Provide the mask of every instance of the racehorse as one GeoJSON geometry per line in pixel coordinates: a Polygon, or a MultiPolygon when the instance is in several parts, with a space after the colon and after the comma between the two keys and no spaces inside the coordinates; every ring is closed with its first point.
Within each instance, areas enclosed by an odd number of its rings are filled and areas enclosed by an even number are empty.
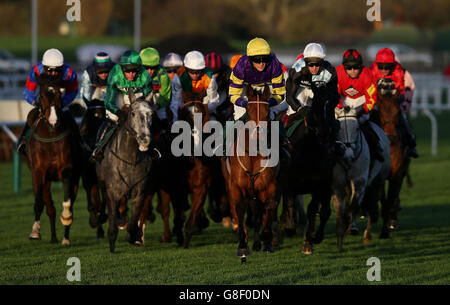
{"type": "Polygon", "coordinates": [[[130,97],[131,105],[123,107],[128,113],[126,120],[120,123],[105,148],[104,159],[96,165],[99,182],[105,186],[106,192],[106,200],[108,208],[108,218],[109,222],[108,235],[110,247],[110,252],[114,252],[115,248],[115,243],[118,233],[118,226],[121,215],[120,207],[123,200],[132,200],[132,215],[127,227],[128,232],[127,239],[129,243],[140,246],[144,243],[139,235],[138,219],[141,212],[151,184],[151,175],[149,175],[152,165],[152,161],[150,156],[147,152],[151,139],[151,134],[150,130],[153,111],[150,104],[146,100],[142,99],[136,100],[134,95],[130,90],[130,97]]]}
{"type": "Polygon", "coordinates": [[[383,157],[385,161],[381,162],[375,159],[371,160],[369,146],[359,125],[364,118],[357,115],[362,108],[362,104],[357,99],[351,100],[347,98],[344,102],[345,108],[335,108],[336,117],[339,122],[340,127],[337,140],[344,144],[346,148],[344,156],[338,157],[338,161],[333,169],[332,196],[337,222],[336,223],[337,245],[339,250],[342,250],[343,239],[348,224],[352,223],[356,228],[356,219],[357,213],[361,207],[370,214],[366,230],[364,234],[364,242],[367,243],[371,240],[371,224],[377,221],[378,215],[378,202],[381,198],[384,191],[384,184],[389,172],[389,146],[387,137],[384,133],[377,125],[370,123],[380,139],[380,143],[384,153],[383,157]],[[349,207],[344,207],[344,200],[349,202],[349,207]],[[366,203],[362,205],[364,198],[366,203]]]}
{"type": "Polygon", "coordinates": [[[378,108],[377,115],[373,117],[373,121],[381,127],[388,137],[390,146],[390,171],[388,179],[389,186],[388,191],[387,198],[383,198],[382,215],[384,224],[382,233],[380,238],[389,238],[389,229],[394,229],[397,225],[398,221],[397,216],[397,212],[400,206],[400,200],[399,196],[404,178],[406,176],[410,162],[409,148],[407,144],[405,135],[401,133],[400,122],[401,111],[398,101],[400,93],[395,89],[395,85],[393,81],[385,78],[379,80],[378,84],[377,102],[378,108]]]}
{"type": "Polygon", "coordinates": [[[283,211],[281,217],[282,230],[284,231],[287,223],[290,230],[297,226],[296,222],[300,222],[304,227],[304,242],[302,246],[302,254],[313,254],[313,244],[318,244],[323,240],[325,226],[331,214],[330,202],[331,196],[332,168],[335,162],[335,158],[330,147],[331,122],[332,108],[325,95],[314,91],[314,99],[302,101],[302,108],[294,114],[289,115],[286,126],[288,138],[293,147],[291,162],[287,168],[283,167],[280,177],[280,185],[282,185],[283,205],[283,211]],[[306,215],[303,211],[303,207],[296,204],[295,198],[303,194],[312,194],[312,199],[308,205],[306,215]],[[317,232],[315,228],[315,220],[316,214],[320,208],[320,224],[317,232]]]}
{"type": "MultiPolygon", "coordinates": [[[[258,149],[255,155],[250,154],[255,147],[251,147],[253,142],[261,145],[262,141],[268,141],[259,136],[265,125],[269,120],[269,107],[268,100],[271,93],[267,84],[261,92],[249,85],[246,89],[246,95],[249,99],[247,110],[248,123],[252,123],[249,128],[238,129],[236,139],[232,142],[228,139],[226,145],[231,142],[233,154],[222,159],[222,171],[225,178],[229,203],[234,221],[238,224],[238,233],[239,241],[236,255],[241,258],[242,262],[246,262],[246,257],[250,255],[250,251],[248,247],[248,233],[244,219],[245,213],[249,204],[254,216],[254,237],[253,250],[269,253],[273,252],[272,241],[272,222],[277,204],[276,198],[277,184],[277,177],[279,170],[279,162],[273,167],[268,166],[268,159],[258,149]],[[241,137],[245,137],[243,147],[239,146],[242,144],[241,137]]],[[[266,134],[267,138],[271,138],[269,130],[266,134]]]]}
{"type": "Polygon", "coordinates": [[[98,130],[105,119],[105,111],[104,102],[98,99],[94,99],[90,101],[85,100],[87,107],[80,131],[82,139],[86,145],[83,148],[83,164],[81,176],[83,185],[86,191],[89,215],[90,213],[89,223],[92,228],[97,228],[97,238],[104,238],[104,232],[102,226],[107,220],[107,216],[105,212],[106,206],[105,195],[103,192],[104,188],[99,187],[95,164],[89,162],[89,158],[91,155],[96,143],[98,130]]]}
{"type": "MultiPolygon", "coordinates": [[[[185,226],[185,232],[184,247],[188,248],[195,229],[195,226],[203,209],[204,204],[212,179],[211,170],[214,157],[193,156],[188,159],[189,163],[187,173],[187,179],[190,193],[192,194],[192,200],[191,211],[185,226]]],[[[203,129],[204,124],[210,120],[207,105],[202,103],[203,97],[201,96],[192,96],[189,101],[185,101],[184,105],[179,109],[178,114],[179,120],[188,122],[192,131],[193,150],[200,146],[200,149],[203,145],[203,142],[199,135],[203,131],[198,129],[199,127],[203,129]],[[201,114],[201,126],[198,126],[194,121],[194,113],[201,114]]]]}
{"type": "Polygon", "coordinates": [[[62,113],[62,86],[60,81],[52,81],[43,76],[36,76],[40,86],[38,106],[30,112],[27,119],[31,128],[31,137],[26,148],[27,162],[32,174],[32,180],[35,197],[34,209],[35,215],[35,221],[29,238],[33,240],[40,240],[40,218],[45,204],[51,227],[51,243],[57,243],[55,224],[55,209],[51,194],[51,181],[62,181],[64,193],[63,209],[60,219],[65,229],[62,245],[70,245],[69,234],[71,225],[73,221],[73,205],[77,195],[81,163],[79,158],[81,149],[74,133],[78,132],[71,127],[69,113],[62,113]],[[32,116],[37,116],[36,120],[30,121],[32,116]]]}

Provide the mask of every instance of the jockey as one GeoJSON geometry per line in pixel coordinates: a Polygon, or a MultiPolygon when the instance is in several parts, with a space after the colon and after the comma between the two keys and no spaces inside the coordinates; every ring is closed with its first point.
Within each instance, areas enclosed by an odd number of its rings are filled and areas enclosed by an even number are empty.
{"type": "Polygon", "coordinates": [[[92,62],[86,69],[82,74],[82,78],[80,91],[80,95],[87,105],[92,99],[104,100],[104,95],[106,92],[106,88],[108,76],[110,71],[115,64],[107,53],[103,52],[98,52],[92,62]]]}
{"type": "MultiPolygon", "coordinates": [[[[247,97],[243,95],[244,85],[260,86],[262,87],[267,84],[271,86],[272,95],[269,99],[270,115],[270,119],[273,120],[279,112],[286,110],[287,106],[284,109],[279,107],[284,99],[286,91],[282,66],[278,59],[271,51],[270,45],[263,38],[254,38],[248,43],[246,55],[243,55],[236,64],[231,74],[229,84],[229,90],[230,100],[234,105],[234,120],[242,119],[246,113],[246,107],[248,103],[247,97]]],[[[284,152],[283,156],[289,158],[289,152],[287,140],[283,124],[280,124],[280,131],[282,152],[284,152]]]]}
{"type": "MultiPolygon", "coordinates": [[[[79,139],[78,127],[75,121],[68,111],[68,105],[76,98],[78,91],[78,82],[76,72],[64,62],[63,54],[57,49],[52,48],[45,51],[42,61],[36,64],[31,70],[28,76],[23,94],[27,102],[32,105],[35,106],[39,105],[38,94],[38,85],[36,76],[43,76],[49,80],[62,80],[64,91],[62,99],[64,109],[63,114],[71,126],[71,128],[74,133],[75,137],[79,139]]],[[[37,117],[39,108],[35,107],[28,114],[26,123],[19,138],[17,146],[17,151],[24,152],[25,146],[25,136],[27,131],[30,127],[28,122],[33,123],[37,117]]]]}
{"type": "Polygon", "coordinates": [[[184,66],[178,72],[180,83],[173,82],[174,90],[182,93],[176,97],[174,94],[175,104],[178,106],[176,110],[173,108],[174,115],[177,110],[183,105],[185,101],[188,101],[197,95],[199,96],[203,96],[203,103],[208,105],[208,110],[212,119],[214,120],[216,109],[220,103],[217,84],[211,70],[205,66],[205,59],[202,53],[198,51],[190,51],[185,55],[184,62],[184,66]]]}
{"type": "Polygon", "coordinates": [[[213,75],[216,81],[218,87],[219,101],[219,105],[216,110],[216,114],[222,118],[225,122],[228,118],[229,114],[227,110],[231,105],[228,96],[228,86],[231,70],[228,65],[225,64],[221,56],[218,53],[212,52],[207,54],[205,63],[208,68],[212,70],[213,75]]]}
{"type": "Polygon", "coordinates": [[[152,80],[155,103],[157,108],[156,114],[159,119],[159,124],[163,131],[168,131],[169,127],[169,123],[167,118],[167,114],[166,110],[171,102],[172,90],[172,86],[171,81],[166,71],[160,64],[160,59],[159,52],[155,49],[150,47],[145,49],[141,50],[140,55],[142,62],[142,64],[149,74],[152,80]]]}
{"type": "Polygon", "coordinates": [[[379,139],[375,131],[373,131],[370,124],[368,123],[369,113],[373,108],[376,102],[376,89],[370,69],[364,66],[361,53],[355,49],[349,49],[344,52],[342,64],[337,67],[336,70],[338,78],[338,91],[341,97],[341,99],[337,107],[342,108],[350,104],[363,105],[363,114],[359,120],[361,129],[365,135],[370,148],[373,153],[373,157],[381,162],[384,162],[383,151],[379,143],[379,139]]]}
{"type": "Polygon", "coordinates": [[[141,59],[138,53],[133,50],[128,50],[121,55],[120,63],[115,65],[111,70],[108,79],[106,93],[104,101],[105,102],[106,114],[110,121],[115,123],[107,123],[99,131],[100,136],[91,157],[91,162],[99,161],[103,159],[103,148],[104,148],[117,127],[119,122],[126,120],[128,114],[121,110],[122,107],[131,103],[130,98],[130,92],[134,93],[135,98],[145,98],[153,91],[152,81],[151,77],[142,65],[141,59]]]}
{"type": "Polygon", "coordinates": [[[181,58],[178,54],[172,52],[167,54],[164,58],[162,62],[162,66],[165,68],[168,75],[171,80],[172,81],[180,68],[183,66],[183,62],[181,58]]]}
{"type": "MultiPolygon", "coordinates": [[[[370,68],[376,84],[382,78],[387,78],[394,81],[396,90],[400,91],[399,104],[402,105],[405,101],[405,74],[403,69],[399,63],[395,59],[394,52],[388,48],[383,48],[378,51],[375,61],[370,68]]],[[[412,131],[411,127],[408,121],[405,113],[401,110],[400,123],[407,136],[407,142],[410,149],[410,156],[417,159],[418,155],[416,148],[416,138],[412,131]]],[[[400,107],[401,109],[406,107],[400,107]]]]}
{"type": "MultiPolygon", "coordinates": [[[[287,102],[294,112],[301,111],[305,114],[315,94],[323,95],[330,103],[327,113],[327,118],[332,121],[331,126],[337,126],[333,111],[339,102],[339,96],[337,86],[338,82],[336,70],[325,58],[325,53],[321,45],[317,43],[309,43],[305,48],[302,56],[297,56],[298,59],[289,70],[289,76],[287,80],[287,102]],[[299,102],[298,98],[302,99],[299,102]]],[[[345,147],[336,141],[334,148],[338,155],[343,155],[345,152],[345,147]]],[[[337,136],[337,128],[332,127],[332,136],[333,141],[337,136]]]]}

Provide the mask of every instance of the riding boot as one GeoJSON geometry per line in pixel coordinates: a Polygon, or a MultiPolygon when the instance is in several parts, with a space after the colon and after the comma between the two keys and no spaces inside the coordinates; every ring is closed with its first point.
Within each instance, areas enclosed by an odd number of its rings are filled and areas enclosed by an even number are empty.
{"type": "Polygon", "coordinates": [[[16,147],[16,151],[25,155],[26,153],[26,136],[27,132],[30,128],[28,124],[26,122],[25,125],[17,141],[16,147]]]}
{"type": "Polygon", "coordinates": [[[414,158],[418,158],[419,157],[418,153],[416,149],[416,138],[415,134],[413,134],[411,126],[409,122],[404,113],[401,113],[401,124],[402,124],[405,131],[408,145],[410,149],[410,156],[414,158]]]}
{"type": "Polygon", "coordinates": [[[34,107],[33,109],[29,111],[25,125],[18,139],[16,146],[16,151],[25,155],[26,153],[26,141],[27,133],[36,121],[38,117],[39,113],[39,109],[38,107],[34,107]]]}
{"type": "Polygon", "coordinates": [[[97,142],[95,146],[95,148],[89,160],[92,163],[98,162],[102,160],[104,156],[103,155],[103,150],[116,127],[117,127],[116,124],[105,122],[106,123],[102,124],[99,130],[97,142]]]}
{"type": "Polygon", "coordinates": [[[381,147],[379,140],[380,140],[378,136],[375,131],[371,128],[369,123],[367,122],[365,123],[360,125],[360,127],[366,139],[369,146],[370,151],[373,158],[381,162],[384,162],[383,150],[381,147]]]}
{"type": "Polygon", "coordinates": [[[287,136],[286,131],[282,122],[281,121],[279,125],[280,143],[280,159],[289,161],[291,159],[291,155],[290,153],[292,150],[287,136]]]}

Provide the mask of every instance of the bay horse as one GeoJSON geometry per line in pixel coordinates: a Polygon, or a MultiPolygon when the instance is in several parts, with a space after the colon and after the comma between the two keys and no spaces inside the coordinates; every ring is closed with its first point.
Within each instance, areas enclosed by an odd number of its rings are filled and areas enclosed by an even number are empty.
{"type": "Polygon", "coordinates": [[[139,235],[138,220],[144,205],[144,202],[151,184],[151,175],[149,175],[152,167],[152,161],[150,156],[147,152],[151,139],[151,122],[153,111],[150,104],[144,99],[136,99],[130,89],[130,98],[131,104],[123,109],[129,112],[124,122],[120,122],[114,134],[106,146],[103,161],[95,163],[100,184],[103,184],[106,190],[106,200],[108,208],[108,234],[110,253],[114,252],[115,248],[115,243],[118,233],[118,225],[120,220],[121,214],[119,210],[121,203],[127,200],[132,200],[132,215],[130,221],[127,226],[127,239],[129,243],[140,246],[144,243],[139,235]]]}
{"type": "Polygon", "coordinates": [[[73,205],[77,196],[81,162],[80,157],[81,149],[73,129],[68,112],[63,113],[62,92],[62,82],[50,80],[43,76],[36,76],[39,86],[39,103],[29,114],[27,120],[31,130],[31,136],[26,147],[27,163],[32,175],[33,190],[35,197],[34,209],[35,219],[32,231],[28,238],[32,240],[40,240],[40,218],[45,205],[51,228],[51,243],[57,243],[55,224],[55,209],[51,194],[51,181],[62,181],[64,191],[63,208],[60,219],[65,229],[62,245],[70,245],[69,237],[70,229],[73,219],[73,205]],[[36,120],[30,121],[32,116],[37,116],[36,120]]]}
{"type": "MultiPolygon", "coordinates": [[[[196,156],[192,153],[192,157],[187,157],[187,171],[186,175],[192,199],[191,210],[185,226],[185,231],[184,248],[188,248],[197,224],[201,227],[198,221],[203,210],[204,205],[209,188],[212,182],[212,167],[214,160],[219,161],[218,157],[196,156]]],[[[207,105],[202,102],[204,94],[191,96],[178,111],[178,119],[189,124],[192,131],[192,150],[202,149],[203,145],[203,139],[208,136],[206,133],[201,138],[199,133],[203,133],[203,127],[210,119],[207,105]],[[197,126],[194,120],[194,114],[201,114],[201,126],[197,126]]]]}
{"type": "Polygon", "coordinates": [[[283,231],[287,225],[292,232],[299,222],[304,228],[303,233],[304,241],[301,252],[308,255],[313,253],[313,244],[321,243],[324,237],[324,229],[331,214],[330,202],[331,198],[332,169],[336,160],[331,145],[331,117],[334,113],[326,94],[322,94],[318,88],[312,100],[305,101],[302,105],[302,109],[290,115],[287,120],[286,127],[289,140],[293,147],[292,157],[289,166],[283,167],[280,177],[280,183],[282,187],[283,205],[283,211],[280,219],[283,231]],[[308,205],[306,215],[296,199],[302,194],[311,194],[312,198],[308,205]],[[315,231],[315,221],[316,215],[319,211],[320,206],[320,227],[315,231]]]}
{"type": "Polygon", "coordinates": [[[81,176],[84,189],[85,189],[87,198],[87,206],[89,213],[89,223],[92,228],[97,228],[97,238],[104,238],[104,232],[102,226],[107,220],[107,216],[105,212],[106,204],[104,188],[99,187],[95,164],[88,161],[95,147],[98,131],[106,117],[104,102],[98,99],[94,99],[90,101],[85,100],[87,107],[81,126],[80,132],[82,140],[85,144],[83,148],[83,164],[81,176]]]}
{"type": "Polygon", "coordinates": [[[365,119],[356,115],[361,111],[364,100],[358,101],[358,99],[347,99],[343,101],[345,108],[335,108],[336,118],[340,124],[337,140],[344,144],[346,148],[344,156],[338,157],[338,161],[333,169],[332,196],[336,217],[336,225],[337,245],[339,250],[342,250],[343,238],[347,228],[347,225],[351,224],[356,228],[356,220],[357,214],[360,208],[368,212],[369,216],[367,227],[364,234],[364,243],[368,243],[371,238],[371,225],[378,220],[378,202],[381,198],[384,191],[384,187],[385,181],[389,173],[389,168],[390,164],[389,159],[389,145],[387,137],[379,127],[373,123],[371,128],[376,132],[380,140],[380,144],[383,150],[384,163],[375,159],[371,161],[371,157],[368,143],[360,127],[360,120],[365,119]],[[347,206],[344,205],[344,201],[347,201],[347,206]],[[365,204],[362,203],[365,198],[365,204]]]}
{"type": "Polygon", "coordinates": [[[387,198],[382,198],[383,231],[379,238],[389,238],[390,229],[395,229],[398,222],[397,215],[400,205],[400,200],[399,196],[404,178],[407,174],[410,163],[410,159],[409,150],[406,139],[401,130],[400,123],[401,110],[398,101],[400,93],[395,88],[393,80],[383,78],[378,81],[377,104],[378,110],[371,119],[383,129],[389,139],[390,149],[390,171],[388,179],[388,189],[387,198]]]}
{"type": "MultiPolygon", "coordinates": [[[[253,250],[269,253],[273,252],[272,240],[273,236],[272,229],[272,223],[278,202],[276,201],[277,183],[277,176],[279,172],[279,160],[274,167],[269,166],[267,156],[263,156],[259,148],[253,156],[250,152],[256,148],[251,146],[257,143],[261,145],[262,141],[270,142],[259,136],[263,127],[269,120],[269,107],[268,100],[271,94],[270,89],[266,84],[261,91],[249,85],[245,88],[248,99],[247,114],[248,122],[252,124],[250,128],[237,129],[237,137],[234,141],[226,140],[232,144],[232,155],[222,159],[222,171],[225,179],[229,203],[234,222],[238,224],[238,235],[239,241],[236,255],[241,258],[241,262],[245,262],[250,253],[248,246],[248,233],[244,218],[249,204],[254,218],[254,237],[253,250]],[[243,146],[240,138],[244,136],[243,146]]],[[[269,138],[270,127],[266,134],[269,138]]],[[[272,146],[277,143],[267,143],[272,146]]],[[[277,132],[276,137],[280,136],[277,132]]]]}

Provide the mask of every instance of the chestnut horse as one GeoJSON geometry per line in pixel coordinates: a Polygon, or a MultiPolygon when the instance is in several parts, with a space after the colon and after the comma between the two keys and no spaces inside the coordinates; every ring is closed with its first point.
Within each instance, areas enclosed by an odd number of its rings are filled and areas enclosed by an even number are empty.
{"type": "Polygon", "coordinates": [[[55,224],[55,209],[51,194],[51,181],[62,181],[64,193],[63,209],[60,219],[65,229],[62,245],[70,245],[69,234],[73,218],[73,205],[77,195],[81,164],[80,157],[81,148],[74,133],[78,131],[72,129],[68,112],[63,113],[63,109],[61,90],[62,86],[60,81],[51,81],[42,76],[36,76],[40,86],[39,99],[39,105],[28,114],[28,122],[33,115],[37,115],[37,119],[28,123],[31,128],[31,137],[26,148],[27,162],[32,174],[32,180],[35,197],[34,209],[35,215],[35,221],[29,238],[33,240],[40,240],[40,218],[45,204],[51,227],[51,243],[57,243],[55,224]]]}
{"type": "MultiPolygon", "coordinates": [[[[253,250],[269,253],[273,252],[272,241],[272,223],[277,205],[276,197],[277,185],[277,177],[279,170],[279,162],[274,166],[270,167],[267,160],[268,156],[263,156],[260,150],[256,150],[256,155],[251,153],[255,147],[251,147],[252,141],[256,145],[255,141],[261,146],[262,141],[270,142],[258,136],[269,119],[269,107],[268,100],[270,96],[270,88],[266,85],[262,93],[248,85],[245,90],[249,101],[247,108],[248,123],[256,126],[237,130],[237,137],[232,143],[228,137],[227,142],[233,144],[232,155],[222,159],[222,171],[225,178],[229,203],[233,219],[238,225],[238,232],[239,242],[236,255],[241,258],[242,262],[246,262],[246,257],[250,255],[250,251],[248,247],[248,233],[244,219],[248,205],[250,205],[254,218],[254,237],[253,250]],[[240,138],[244,137],[243,148],[240,138]]],[[[268,131],[265,136],[270,136],[268,131]]]]}
{"type": "Polygon", "coordinates": [[[382,201],[382,208],[383,226],[380,238],[389,238],[389,229],[394,229],[397,224],[397,211],[399,210],[400,202],[399,196],[401,189],[403,180],[407,173],[410,162],[410,157],[405,137],[402,133],[400,127],[400,115],[402,115],[398,101],[400,93],[395,89],[395,84],[391,79],[379,79],[378,86],[377,101],[378,109],[377,113],[372,117],[373,121],[383,129],[389,139],[390,149],[390,171],[388,179],[389,187],[387,197],[383,196],[382,201]]]}

